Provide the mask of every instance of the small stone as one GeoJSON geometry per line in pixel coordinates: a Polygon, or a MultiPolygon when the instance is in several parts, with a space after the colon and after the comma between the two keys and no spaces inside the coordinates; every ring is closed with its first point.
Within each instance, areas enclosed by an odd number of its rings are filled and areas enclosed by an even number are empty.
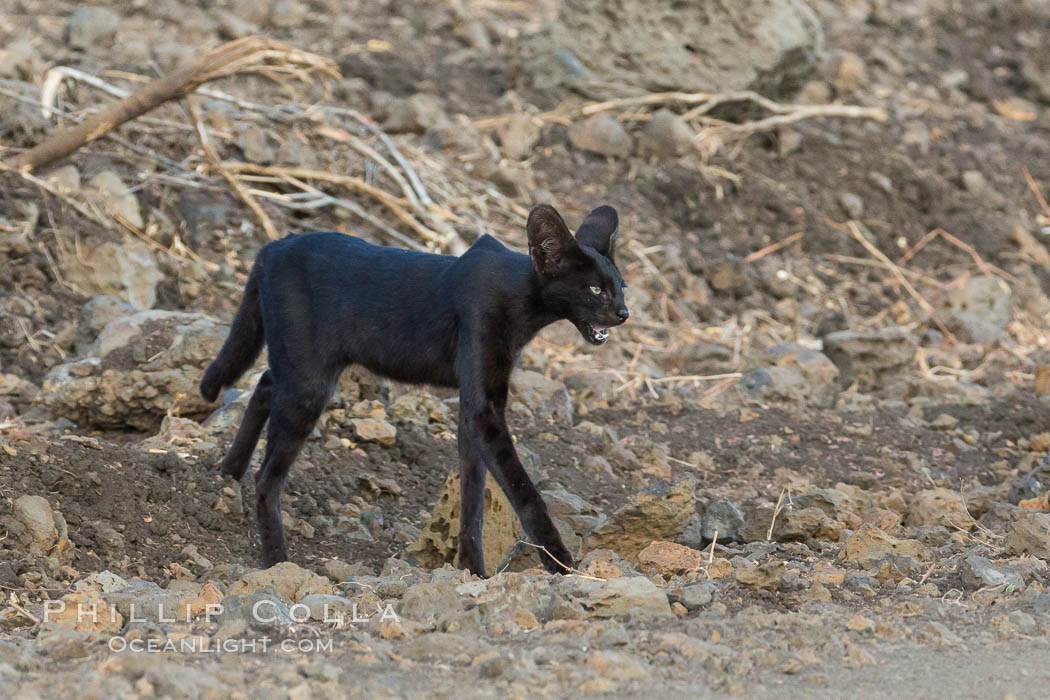
{"type": "Polygon", "coordinates": [[[785,562],[781,561],[771,561],[761,565],[739,566],[734,568],[734,577],[737,582],[758,590],[771,590],[777,588],[788,572],[785,562]]]}
{"type": "Polygon", "coordinates": [[[61,192],[74,195],[79,194],[81,187],[81,180],[80,173],[77,167],[73,165],[67,165],[55,169],[48,174],[46,178],[48,183],[61,192]]]}
{"type": "Polygon", "coordinates": [[[662,108],[653,114],[645,127],[639,140],[638,149],[641,155],[649,155],[665,158],[671,158],[679,156],[685,153],[691,148],[694,134],[686,122],[678,115],[666,108],[662,108]]]}
{"type": "Polygon", "coordinates": [[[687,611],[692,612],[701,609],[712,602],[716,588],[715,584],[708,582],[702,582],[671,589],[668,593],[669,600],[682,605],[687,611]]]}
{"type": "Polygon", "coordinates": [[[301,25],[305,19],[307,11],[307,6],[303,3],[296,0],[278,0],[274,4],[269,18],[270,24],[276,28],[289,29],[297,27],[301,25]]]}
{"type": "Polygon", "coordinates": [[[864,524],[847,538],[840,553],[840,558],[845,561],[855,563],[865,569],[875,566],[888,557],[894,555],[909,556],[921,560],[927,557],[927,550],[918,540],[898,539],[871,525],[864,524]]]}
{"type": "Polygon", "coordinates": [[[572,597],[580,599],[587,614],[594,617],[614,617],[627,614],[636,615],[671,615],[670,605],[666,592],[644,576],[634,576],[610,579],[605,581],[594,581],[586,579],[567,579],[562,582],[564,586],[572,588],[572,597]]]}
{"type": "Polygon", "coordinates": [[[1011,554],[1018,555],[1026,554],[1044,559],[1050,559],[1050,514],[1031,512],[1019,516],[1011,525],[1005,541],[1007,549],[1011,554]]]}
{"type": "Polygon", "coordinates": [[[53,624],[44,624],[39,631],[35,643],[35,650],[50,659],[58,662],[85,658],[90,655],[89,648],[91,637],[88,633],[72,629],[65,626],[53,624]]]}
{"type": "Polygon", "coordinates": [[[875,622],[869,618],[859,615],[854,615],[847,621],[846,626],[849,630],[860,632],[873,632],[876,628],[875,622]]]}
{"type": "Polygon", "coordinates": [[[105,7],[89,6],[76,9],[69,18],[64,30],[64,41],[74,48],[89,49],[96,49],[112,45],[121,17],[115,12],[105,7]]]}
{"type": "Polygon", "coordinates": [[[802,508],[782,507],[778,513],[774,506],[765,506],[750,510],[744,524],[740,529],[739,538],[745,542],[764,542],[770,534],[770,527],[772,523],[772,539],[779,542],[804,541],[813,539],[837,541],[843,528],[841,523],[830,518],[821,508],[815,507],[802,508]]]}
{"type": "Polygon", "coordinates": [[[954,90],[964,87],[970,80],[970,76],[968,72],[960,68],[945,72],[941,77],[940,82],[941,87],[947,90],[954,90]]]}
{"type": "Polygon", "coordinates": [[[124,622],[124,615],[109,605],[97,592],[77,592],[64,595],[58,604],[51,603],[41,618],[46,622],[51,622],[81,632],[97,632],[114,634],[120,631],[124,622]]]}
{"type": "Polygon", "coordinates": [[[60,538],[56,527],[55,516],[47,499],[37,495],[23,495],[15,500],[13,504],[13,512],[15,519],[25,527],[26,533],[24,540],[29,547],[30,553],[48,554],[60,538]]]}
{"type": "Polygon", "coordinates": [[[918,493],[909,505],[905,517],[905,523],[910,526],[919,527],[930,525],[942,525],[949,528],[959,528],[965,530],[971,530],[976,523],[968,510],[961,494],[944,488],[936,488],[922,491],[918,493]]]}
{"type": "Polygon", "coordinates": [[[1024,580],[1022,576],[1014,567],[1004,566],[997,566],[984,557],[973,555],[966,558],[959,566],[959,571],[963,580],[969,587],[977,589],[987,587],[993,587],[1004,586],[1011,589],[1024,589],[1024,580]]]}
{"type": "Polygon", "coordinates": [[[932,430],[946,431],[953,430],[958,426],[959,419],[949,414],[940,414],[939,416],[929,423],[929,428],[932,430]]]}
{"type": "Polygon", "coordinates": [[[662,574],[667,575],[681,574],[699,570],[702,557],[702,552],[669,541],[658,541],[649,545],[638,554],[638,561],[641,566],[654,568],[662,574]]]}
{"type": "Polygon", "coordinates": [[[801,104],[812,105],[819,105],[828,103],[831,99],[831,87],[825,82],[821,80],[812,80],[806,82],[798,93],[797,102],[801,104]]]}
{"type": "Polygon", "coordinates": [[[90,179],[89,186],[94,196],[99,199],[104,209],[113,214],[118,215],[140,230],[143,228],[144,222],[141,215],[137,198],[127,187],[116,173],[110,170],[103,170],[90,179]]]}
{"type": "Polygon", "coordinates": [[[271,143],[267,132],[262,127],[251,125],[242,130],[239,137],[239,145],[247,161],[261,165],[269,165],[274,163],[276,159],[276,151],[271,143]]]}
{"type": "Polygon", "coordinates": [[[569,139],[574,148],[612,157],[626,158],[633,151],[633,140],[626,130],[618,120],[606,114],[596,114],[583,121],[575,122],[569,129],[569,139]]]}
{"type": "Polygon", "coordinates": [[[750,398],[762,401],[787,401],[820,405],[830,405],[836,398],[839,369],[827,356],[820,352],[795,343],[779,343],[764,350],[761,355],[762,366],[748,370],[741,379],[739,385],[748,392],[750,398]]]}
{"type": "Polygon", "coordinates": [[[500,141],[501,149],[505,157],[512,160],[523,160],[529,157],[541,134],[541,130],[536,118],[529,114],[516,113],[498,127],[496,131],[500,141]]]}
{"type": "Polygon", "coordinates": [[[743,516],[735,504],[730,501],[722,501],[712,502],[705,510],[701,520],[701,536],[708,541],[714,540],[717,532],[717,541],[722,542],[734,542],[739,541],[739,530],[744,524],[743,516]]]}
{"type": "Polygon", "coordinates": [[[988,189],[988,183],[984,176],[980,171],[974,170],[967,170],[962,175],[962,181],[965,188],[970,194],[979,195],[984,194],[988,189]]]}
{"type": "Polygon", "coordinates": [[[838,198],[839,203],[843,210],[851,219],[858,220],[863,218],[865,208],[863,199],[858,195],[851,192],[844,191],[839,193],[838,198]]]}
{"type": "Polygon", "coordinates": [[[508,654],[502,654],[482,662],[479,666],[479,674],[481,678],[489,679],[496,678],[502,675],[513,666],[513,657],[508,654]]]}
{"type": "Polygon", "coordinates": [[[710,265],[705,269],[704,274],[709,284],[716,291],[733,293],[737,296],[741,296],[749,292],[751,288],[747,275],[747,264],[738,256],[729,255],[724,258],[710,265]]]}
{"type": "Polygon", "coordinates": [[[850,94],[864,86],[867,81],[867,72],[864,60],[852,52],[843,51],[837,53],[831,61],[829,67],[830,79],[838,95],[842,96],[850,94]]]}
{"type": "Polygon", "coordinates": [[[0,78],[7,78],[31,80],[40,69],[41,59],[35,48],[29,40],[19,40],[11,42],[4,47],[0,49],[0,78]]]}
{"type": "Polygon", "coordinates": [[[571,426],[573,412],[573,404],[565,384],[560,381],[548,378],[538,372],[517,369],[512,372],[510,380],[511,396],[511,410],[536,418],[550,420],[571,426]]]}
{"type": "Polygon", "coordinates": [[[834,331],[823,338],[823,351],[838,367],[842,375],[843,386],[857,381],[862,390],[870,390],[884,383],[886,376],[900,371],[914,362],[917,346],[915,339],[906,328],[892,327],[874,331],[834,331]]]}
{"type": "Polygon", "coordinates": [[[868,175],[868,180],[875,186],[887,194],[892,194],[894,190],[893,181],[887,176],[882,173],[875,171],[871,171],[868,175]]]}
{"type": "Polygon", "coordinates": [[[254,571],[246,574],[231,586],[228,595],[240,595],[251,594],[267,586],[272,586],[276,593],[289,601],[298,602],[308,595],[315,593],[332,594],[336,592],[331,582],[326,578],[304,569],[291,562],[281,562],[268,569],[254,571]]]}
{"type": "Polygon", "coordinates": [[[376,442],[385,446],[393,446],[396,442],[397,431],[396,427],[383,420],[371,418],[355,418],[350,421],[353,426],[356,437],[361,440],[368,442],[376,442]]]}

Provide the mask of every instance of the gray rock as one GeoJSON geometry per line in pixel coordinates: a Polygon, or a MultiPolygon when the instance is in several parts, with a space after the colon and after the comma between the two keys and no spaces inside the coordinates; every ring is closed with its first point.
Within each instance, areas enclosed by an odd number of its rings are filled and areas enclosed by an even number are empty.
{"type": "Polygon", "coordinates": [[[496,131],[500,141],[501,150],[506,158],[513,160],[523,160],[530,155],[541,134],[541,129],[533,115],[522,113],[516,113],[511,116],[509,120],[499,126],[496,131]]]}
{"type": "Polygon", "coordinates": [[[829,334],[823,338],[824,353],[832,360],[842,373],[843,385],[848,385],[856,381],[860,383],[862,389],[869,390],[876,387],[881,379],[908,366],[914,361],[917,345],[911,334],[904,328],[891,327],[874,331],[837,331],[829,334]]]}
{"type": "Polygon", "coordinates": [[[462,608],[462,603],[456,591],[457,581],[441,581],[430,583],[418,583],[408,588],[402,597],[398,614],[404,618],[426,623],[433,623],[439,615],[462,608]]]}
{"type": "Polygon", "coordinates": [[[965,584],[970,587],[975,589],[1005,585],[1009,588],[1020,589],[1024,587],[1024,580],[1022,576],[1013,566],[997,566],[984,557],[978,556],[970,556],[960,563],[958,569],[965,584]]]}
{"type": "Polygon", "coordinates": [[[132,193],[117,174],[110,170],[103,170],[95,175],[89,180],[87,195],[96,199],[102,207],[106,211],[120,216],[139,229],[143,228],[144,223],[136,196],[132,193]]]}
{"type": "Polygon", "coordinates": [[[741,541],[748,542],[758,542],[765,541],[770,533],[769,528],[773,523],[772,539],[779,542],[802,541],[817,539],[837,541],[843,529],[843,525],[831,518],[819,507],[798,508],[792,507],[783,507],[774,519],[775,508],[770,505],[749,510],[739,534],[741,541]]]}
{"type": "Polygon", "coordinates": [[[74,585],[74,589],[78,591],[95,591],[99,593],[111,593],[123,591],[129,586],[128,582],[119,576],[109,571],[103,571],[94,573],[79,581],[74,585]]]}
{"type": "Polygon", "coordinates": [[[982,172],[975,170],[967,170],[962,175],[962,181],[963,185],[968,192],[975,195],[981,195],[986,194],[989,189],[987,181],[982,172]]]}
{"type": "Polygon", "coordinates": [[[297,27],[302,24],[305,19],[307,11],[307,6],[303,3],[296,0],[278,0],[273,5],[269,19],[271,25],[278,28],[288,29],[297,27]]]}
{"type": "Polygon", "coordinates": [[[969,312],[956,310],[950,310],[946,312],[941,312],[936,315],[952,333],[962,342],[983,345],[988,345],[994,342],[1003,335],[1003,329],[983,318],[969,312]]]}
{"type": "Polygon", "coordinates": [[[53,415],[64,417],[82,424],[104,427],[134,427],[145,430],[156,429],[167,413],[197,415],[209,411],[210,405],[199,396],[198,385],[202,371],[216,355],[229,329],[203,314],[154,310],[141,312],[110,322],[98,337],[93,356],[55,367],[44,379],[42,388],[36,399],[53,415]]]}
{"type": "Polygon", "coordinates": [[[734,542],[739,541],[739,530],[743,525],[744,521],[743,516],[735,504],[730,501],[723,500],[711,503],[705,510],[702,517],[701,534],[706,541],[712,541],[717,530],[719,542],[734,542]]]}
{"type": "MultiPolygon", "coordinates": [[[[1000,502],[991,504],[980,519],[981,525],[996,532],[1006,531],[1016,520],[1031,513],[1031,509],[1023,509],[1012,503],[1005,503],[1000,502]]],[[[1030,498],[1026,494],[1023,498],[1030,498]]]]}
{"type": "Polygon", "coordinates": [[[573,413],[572,401],[564,384],[557,380],[548,378],[538,372],[516,369],[512,374],[510,380],[510,409],[534,418],[551,420],[562,424],[571,425],[573,413]]]}
{"type": "Polygon", "coordinates": [[[1050,514],[1038,512],[1031,512],[1017,518],[1011,525],[1005,541],[1006,547],[1011,554],[1018,555],[1026,554],[1044,559],[1050,559],[1050,514]]]}
{"type": "Polygon", "coordinates": [[[222,613],[215,618],[221,627],[261,630],[275,630],[295,624],[296,620],[292,616],[289,605],[277,596],[264,590],[259,590],[249,594],[225,596],[222,601],[222,613]]]}
{"type": "Polygon", "coordinates": [[[75,251],[64,251],[60,256],[59,263],[67,279],[89,294],[119,296],[137,310],[150,309],[156,302],[158,284],[164,280],[164,275],[149,246],[145,242],[135,239],[119,244],[107,241],[97,245],[85,253],[79,254],[75,251]]]}
{"type": "MultiPolygon", "coordinates": [[[[340,618],[353,619],[355,615],[354,601],[346,597],[329,594],[316,593],[305,596],[299,603],[309,609],[311,619],[323,622],[329,622],[340,618]]],[[[362,616],[373,612],[369,610],[359,610],[362,616]]]]}
{"type": "Polygon", "coordinates": [[[81,179],[79,169],[73,165],[66,165],[49,172],[46,178],[48,183],[60,191],[69,194],[78,194],[81,189],[81,179]]]}
{"type": "Polygon", "coordinates": [[[88,657],[91,640],[91,634],[79,631],[66,626],[52,623],[45,623],[40,629],[35,642],[36,651],[55,661],[68,661],[88,657]]]}
{"type": "Polygon", "coordinates": [[[276,151],[270,142],[268,133],[262,127],[251,125],[242,130],[239,137],[239,145],[246,159],[251,162],[263,165],[273,164],[276,159],[276,151]]]}
{"type": "Polygon", "coordinates": [[[143,621],[162,622],[186,618],[185,602],[180,608],[180,596],[177,591],[162,589],[157,584],[132,577],[123,588],[102,594],[104,599],[121,613],[127,622],[143,621]]]}
{"type": "Polygon", "coordinates": [[[80,354],[88,354],[90,345],[95,340],[104,327],[114,320],[136,313],[136,309],[116,296],[110,295],[97,295],[88,300],[81,309],[80,320],[78,326],[78,350],[80,354]]]}
{"type": "Polygon", "coordinates": [[[0,50],[0,78],[6,78],[32,80],[41,67],[41,59],[32,43],[26,40],[12,41],[0,50]]]}
{"type": "Polygon", "coordinates": [[[691,584],[669,590],[668,598],[671,603],[677,602],[682,604],[688,611],[692,612],[702,608],[711,603],[717,588],[713,582],[706,581],[691,584]]]}
{"type": "Polygon", "coordinates": [[[90,49],[111,46],[122,17],[114,11],[104,7],[90,6],[77,8],[69,18],[64,29],[64,42],[75,48],[90,49]]]}
{"type": "Polygon", "coordinates": [[[25,527],[24,535],[21,539],[31,553],[42,554],[47,554],[59,539],[59,533],[57,528],[54,514],[47,499],[37,495],[23,495],[15,500],[13,504],[13,512],[15,519],[25,527]]]}
{"type": "Polygon", "coordinates": [[[633,139],[619,121],[606,114],[598,114],[590,117],[585,120],[574,123],[569,129],[569,139],[573,147],[607,156],[624,158],[630,155],[633,149],[633,139]]]}
{"type": "Polygon", "coordinates": [[[994,276],[978,276],[968,279],[964,285],[955,289],[948,300],[950,307],[947,317],[949,328],[954,332],[959,331],[965,341],[982,344],[989,344],[1001,336],[1012,317],[1012,294],[1009,286],[994,276]]]}
{"type": "Polygon", "coordinates": [[[643,130],[639,141],[638,148],[641,155],[650,155],[658,157],[671,158],[679,156],[689,151],[691,147],[694,134],[686,122],[678,115],[666,108],[662,108],[653,114],[643,130]]]}
{"type": "Polygon", "coordinates": [[[562,520],[569,524],[575,533],[581,535],[591,532],[605,522],[605,517],[595,505],[563,488],[551,490],[540,491],[548,508],[548,512],[553,518],[562,520]]]}
{"type": "Polygon", "coordinates": [[[842,96],[850,94],[863,87],[867,82],[867,71],[865,61],[854,53],[846,51],[838,51],[827,64],[826,78],[833,85],[838,95],[842,96]]]}
{"type": "Polygon", "coordinates": [[[676,538],[675,543],[694,549],[703,549],[705,541],[702,534],[702,522],[700,516],[694,513],[682,534],[676,538]]]}
{"type": "Polygon", "coordinates": [[[863,199],[858,195],[851,192],[844,191],[839,193],[838,198],[839,204],[850,219],[858,220],[862,218],[864,214],[865,208],[863,199]]]}
{"type": "Polygon", "coordinates": [[[585,0],[560,4],[558,15],[545,29],[522,42],[521,53],[534,88],[557,94],[569,86],[599,100],[623,96],[625,88],[650,92],[671,90],[724,92],[751,88],[772,96],[795,90],[816,66],[822,53],[823,35],[818,16],[801,0],[767,0],[757,3],[727,4],[710,0],[652,3],[619,3],[613,12],[603,0],[585,0]]]}
{"type": "Polygon", "coordinates": [[[1008,498],[1009,503],[1016,505],[1021,501],[1040,497],[1050,489],[1050,454],[1042,462],[1027,473],[1011,482],[1008,498]]]}
{"type": "Polygon", "coordinates": [[[641,576],[633,576],[598,581],[575,577],[561,580],[554,585],[555,590],[568,598],[579,601],[587,615],[595,617],[615,617],[625,615],[671,615],[670,604],[665,589],[658,587],[648,578],[641,576]]]}
{"type": "Polygon", "coordinates": [[[834,402],[837,391],[838,368],[827,356],[820,352],[794,343],[780,343],[764,350],[761,356],[762,365],[745,372],[739,383],[752,399],[763,401],[786,401],[826,406],[834,402]]]}

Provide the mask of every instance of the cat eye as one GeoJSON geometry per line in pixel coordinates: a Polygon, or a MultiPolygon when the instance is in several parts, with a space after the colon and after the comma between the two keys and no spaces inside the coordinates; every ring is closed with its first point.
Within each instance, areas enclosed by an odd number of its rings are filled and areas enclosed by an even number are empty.
{"type": "Polygon", "coordinates": [[[590,286],[589,289],[593,295],[599,295],[603,292],[602,291],[601,287],[595,286],[590,286]]]}

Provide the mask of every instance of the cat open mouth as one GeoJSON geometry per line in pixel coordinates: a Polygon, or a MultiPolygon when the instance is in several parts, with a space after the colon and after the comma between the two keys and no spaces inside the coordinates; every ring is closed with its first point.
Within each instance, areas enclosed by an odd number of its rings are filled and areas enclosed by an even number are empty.
{"type": "Polygon", "coordinates": [[[589,324],[585,327],[583,335],[587,341],[594,345],[602,345],[608,340],[609,334],[609,329],[595,324],[589,324]]]}

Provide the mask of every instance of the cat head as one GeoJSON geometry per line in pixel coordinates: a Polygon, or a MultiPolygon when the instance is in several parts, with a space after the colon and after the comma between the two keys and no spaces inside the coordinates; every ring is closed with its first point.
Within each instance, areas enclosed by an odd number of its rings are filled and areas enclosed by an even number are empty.
{"type": "Polygon", "coordinates": [[[602,345],[608,338],[608,328],[622,324],[630,316],[622,293],[626,285],[614,261],[614,253],[617,236],[618,218],[615,208],[603,205],[589,213],[574,237],[557,211],[550,205],[537,205],[529,214],[527,228],[530,255],[541,285],[541,293],[547,306],[574,323],[585,340],[594,345],[602,345]]]}

